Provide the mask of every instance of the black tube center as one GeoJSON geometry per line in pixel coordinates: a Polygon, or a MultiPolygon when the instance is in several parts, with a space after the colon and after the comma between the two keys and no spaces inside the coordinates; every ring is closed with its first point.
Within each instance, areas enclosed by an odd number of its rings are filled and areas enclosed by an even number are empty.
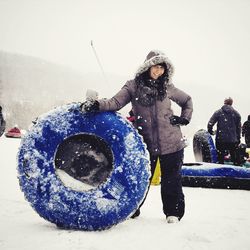
{"type": "Polygon", "coordinates": [[[101,184],[105,182],[110,175],[113,169],[113,155],[112,151],[110,147],[105,140],[98,136],[91,134],[79,134],[66,138],[58,147],[55,157],[55,166],[56,168],[64,171],[73,178],[91,186],[96,187],[101,184]]]}

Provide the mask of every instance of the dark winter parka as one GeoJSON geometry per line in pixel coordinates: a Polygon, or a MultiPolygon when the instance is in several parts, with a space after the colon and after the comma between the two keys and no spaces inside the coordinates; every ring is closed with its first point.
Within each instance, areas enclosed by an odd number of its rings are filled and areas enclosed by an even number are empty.
{"type": "Polygon", "coordinates": [[[208,131],[212,130],[214,125],[217,123],[216,140],[217,142],[226,143],[238,143],[240,142],[241,130],[241,117],[239,113],[230,105],[229,105],[224,104],[222,108],[218,110],[213,114],[208,123],[208,131]]]}
{"type": "Polygon", "coordinates": [[[191,97],[174,86],[171,81],[174,69],[170,61],[162,52],[156,51],[151,51],[142,65],[137,71],[135,79],[129,80],[115,96],[110,99],[103,99],[99,100],[99,108],[101,111],[110,110],[119,110],[127,104],[131,102],[135,118],[134,126],[138,129],[139,133],[142,135],[150,153],[156,155],[161,155],[176,152],[184,148],[184,142],[182,139],[182,134],[179,126],[172,126],[169,119],[173,114],[171,107],[171,101],[173,101],[181,107],[181,116],[189,121],[191,119],[193,108],[191,97]],[[163,86],[159,87],[156,82],[147,83],[139,80],[141,75],[148,71],[152,65],[162,64],[165,63],[167,76],[163,83],[163,86]]]}
{"type": "Polygon", "coordinates": [[[243,126],[242,127],[242,136],[250,137],[250,114],[248,117],[248,120],[244,122],[243,126]]]}
{"type": "Polygon", "coordinates": [[[2,108],[0,105],[0,136],[4,133],[5,129],[6,123],[3,116],[2,112],[2,108]]]}

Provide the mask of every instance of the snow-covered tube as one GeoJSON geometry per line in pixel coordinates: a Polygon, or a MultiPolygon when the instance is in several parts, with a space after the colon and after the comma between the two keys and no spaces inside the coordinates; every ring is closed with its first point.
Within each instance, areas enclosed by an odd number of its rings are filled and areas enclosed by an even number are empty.
{"type": "Polygon", "coordinates": [[[198,162],[207,162],[216,163],[217,161],[217,154],[215,146],[213,140],[211,136],[206,130],[202,129],[199,129],[195,134],[193,138],[193,149],[195,160],[198,162]]]}
{"type": "Polygon", "coordinates": [[[150,174],[149,155],[141,137],[130,123],[114,112],[84,113],[80,111],[80,103],[73,103],[55,109],[38,118],[36,122],[26,134],[22,140],[18,155],[18,175],[20,186],[26,198],[37,213],[47,220],[63,228],[86,230],[90,231],[106,229],[128,218],[138,207],[142,201],[148,188],[150,174]]]}
{"type": "Polygon", "coordinates": [[[202,162],[198,163],[187,163],[183,164],[182,171],[182,180],[183,186],[196,187],[214,188],[237,189],[250,190],[250,168],[229,165],[202,162]]]}

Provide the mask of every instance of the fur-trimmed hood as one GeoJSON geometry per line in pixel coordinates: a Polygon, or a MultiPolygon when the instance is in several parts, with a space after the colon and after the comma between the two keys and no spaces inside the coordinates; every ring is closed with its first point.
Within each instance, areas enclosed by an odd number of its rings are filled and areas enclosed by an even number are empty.
{"type": "Polygon", "coordinates": [[[148,70],[151,66],[156,65],[161,63],[165,63],[167,66],[169,77],[169,83],[171,83],[172,76],[174,72],[174,68],[171,62],[166,55],[162,52],[158,50],[154,50],[150,51],[145,60],[144,63],[140,66],[136,72],[136,76],[137,76],[148,70]]]}

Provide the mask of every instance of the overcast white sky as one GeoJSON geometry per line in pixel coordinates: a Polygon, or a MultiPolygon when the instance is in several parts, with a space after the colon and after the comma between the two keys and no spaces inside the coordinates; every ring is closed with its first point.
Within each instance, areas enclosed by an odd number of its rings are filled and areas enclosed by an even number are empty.
{"type": "MultiPolygon", "coordinates": [[[[250,62],[250,0],[156,0],[152,1],[132,0],[121,1],[115,0],[97,1],[73,0],[0,0],[0,50],[34,56],[57,63],[64,64],[84,73],[90,73],[101,72],[89,43],[92,39],[106,74],[115,74],[124,76],[129,79],[133,77],[136,69],[141,64],[149,50],[154,49],[163,50],[175,65],[176,71],[173,82],[181,83],[192,96],[192,90],[189,86],[197,85],[222,90],[221,99],[217,101],[216,106],[220,105],[224,96],[233,96],[238,104],[244,99],[249,98],[250,84],[249,68],[250,62]]],[[[246,109],[246,101],[237,106],[242,110],[244,117],[248,112],[249,108],[246,109]]]]}

